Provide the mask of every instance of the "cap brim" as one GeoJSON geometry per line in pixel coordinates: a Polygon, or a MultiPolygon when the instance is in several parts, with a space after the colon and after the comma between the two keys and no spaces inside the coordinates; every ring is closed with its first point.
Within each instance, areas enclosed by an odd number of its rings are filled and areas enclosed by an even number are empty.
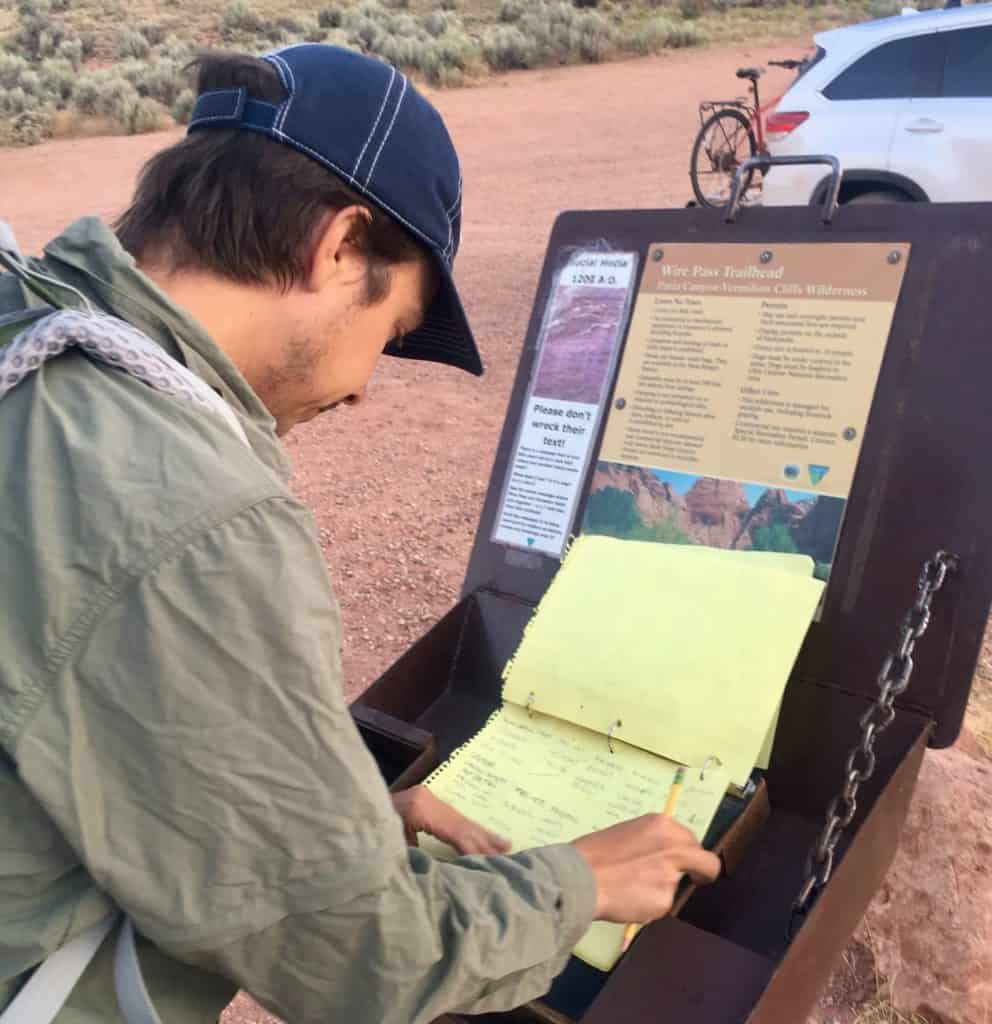
{"type": "Polygon", "coordinates": [[[425,360],[447,364],[478,376],[485,374],[480,354],[449,270],[438,260],[438,291],[420,326],[397,342],[388,344],[384,350],[385,354],[402,358],[425,360]]]}

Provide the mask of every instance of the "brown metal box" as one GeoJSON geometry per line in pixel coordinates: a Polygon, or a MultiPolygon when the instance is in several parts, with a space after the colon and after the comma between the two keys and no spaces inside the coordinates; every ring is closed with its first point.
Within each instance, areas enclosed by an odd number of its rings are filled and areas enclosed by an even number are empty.
{"type": "MultiPolygon", "coordinates": [[[[813,208],[749,209],[729,224],[720,209],[592,211],[562,213],[554,225],[460,601],[360,697],[355,708],[380,712],[432,736],[441,760],[479,729],[499,701],[503,668],[559,564],[556,559],[491,543],[493,524],[533,364],[556,261],[565,248],[603,242],[644,256],[653,243],[734,242],[769,248],[781,243],[904,242],[911,248],[821,616],[812,627],[787,688],[766,783],[772,812],[730,875],[694,894],[680,914],[647,927],[582,1018],[583,1024],[612,1024],[617,1020],[684,1024],[802,1024],[892,860],[926,747],[948,747],[959,732],[989,611],[992,588],[992,478],[983,453],[992,422],[985,391],[992,379],[992,335],[983,312],[992,251],[992,204],[845,206],[828,225],[813,208]],[[957,554],[960,567],[936,598],[931,626],[916,651],[916,669],[892,724],[879,740],[877,770],[861,790],[857,814],[844,836],[834,874],[798,933],[789,939],[790,909],[802,880],[805,856],[822,827],[825,809],[842,784],[845,758],[859,736],[858,720],[875,696],[878,668],[913,597],[919,566],[939,548],[957,554]]],[[[532,1007],[484,1019],[512,1021],[554,1018],[532,1007]]]]}

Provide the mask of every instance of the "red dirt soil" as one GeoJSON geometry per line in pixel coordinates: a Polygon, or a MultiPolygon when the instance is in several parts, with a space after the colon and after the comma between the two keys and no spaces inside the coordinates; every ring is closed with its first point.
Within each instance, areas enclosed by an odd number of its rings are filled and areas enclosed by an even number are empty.
{"type": "MultiPolygon", "coordinates": [[[[481,380],[450,369],[385,358],[364,405],[342,409],[294,432],[287,445],[295,466],[294,488],[313,511],[344,615],[346,690],[353,698],[455,602],[462,581],[530,311],[545,245],[556,214],[567,209],[615,207],[682,207],[691,196],[688,165],[700,98],[738,95],[737,66],[804,54],[806,41],[679,52],[621,63],[517,73],[472,88],[430,94],[444,115],[461,156],[465,181],[464,230],[456,274],[488,368],[481,380]]],[[[126,201],[142,162],[180,133],[60,141],[29,149],[0,151],[1,215],[12,222],[24,250],[34,252],[73,218],[92,213],[111,219],[126,201]]],[[[226,1017],[227,1024],[267,1024],[274,1019],[241,997],[226,1017]]],[[[790,78],[771,68],[763,90],[770,97],[783,91],[790,78]]]]}

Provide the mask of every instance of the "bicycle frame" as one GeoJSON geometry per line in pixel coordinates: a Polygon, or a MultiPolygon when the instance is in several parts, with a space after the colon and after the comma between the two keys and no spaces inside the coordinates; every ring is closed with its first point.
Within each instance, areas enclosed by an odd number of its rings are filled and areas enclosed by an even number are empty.
{"type": "Polygon", "coordinates": [[[750,91],[753,96],[753,101],[740,97],[730,100],[708,100],[700,102],[698,110],[701,126],[708,115],[719,109],[730,108],[738,109],[745,113],[755,132],[755,139],[759,153],[766,153],[764,126],[764,114],[776,105],[781,97],[777,97],[765,106],[761,107],[758,85],[757,81],[750,81],[750,91]]]}

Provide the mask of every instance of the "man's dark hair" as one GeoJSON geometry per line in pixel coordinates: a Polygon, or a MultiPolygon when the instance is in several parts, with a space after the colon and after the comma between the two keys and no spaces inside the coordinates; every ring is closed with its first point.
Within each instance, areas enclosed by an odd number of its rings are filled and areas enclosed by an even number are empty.
{"type": "MultiPolygon", "coordinates": [[[[174,270],[201,269],[241,283],[277,286],[285,290],[305,277],[313,234],[324,212],[358,204],[370,212],[371,220],[361,241],[369,262],[367,301],[378,302],[389,291],[390,265],[426,258],[427,250],[402,225],[390,218],[310,157],[252,131],[209,127],[193,133],[151,158],[142,170],[132,202],[114,226],[122,246],[137,259],[152,259],[174,270]]],[[[265,60],[237,54],[209,54],[198,57],[189,67],[197,76],[197,92],[244,87],[250,98],[279,104],[287,95],[276,70],[265,60]]]]}

